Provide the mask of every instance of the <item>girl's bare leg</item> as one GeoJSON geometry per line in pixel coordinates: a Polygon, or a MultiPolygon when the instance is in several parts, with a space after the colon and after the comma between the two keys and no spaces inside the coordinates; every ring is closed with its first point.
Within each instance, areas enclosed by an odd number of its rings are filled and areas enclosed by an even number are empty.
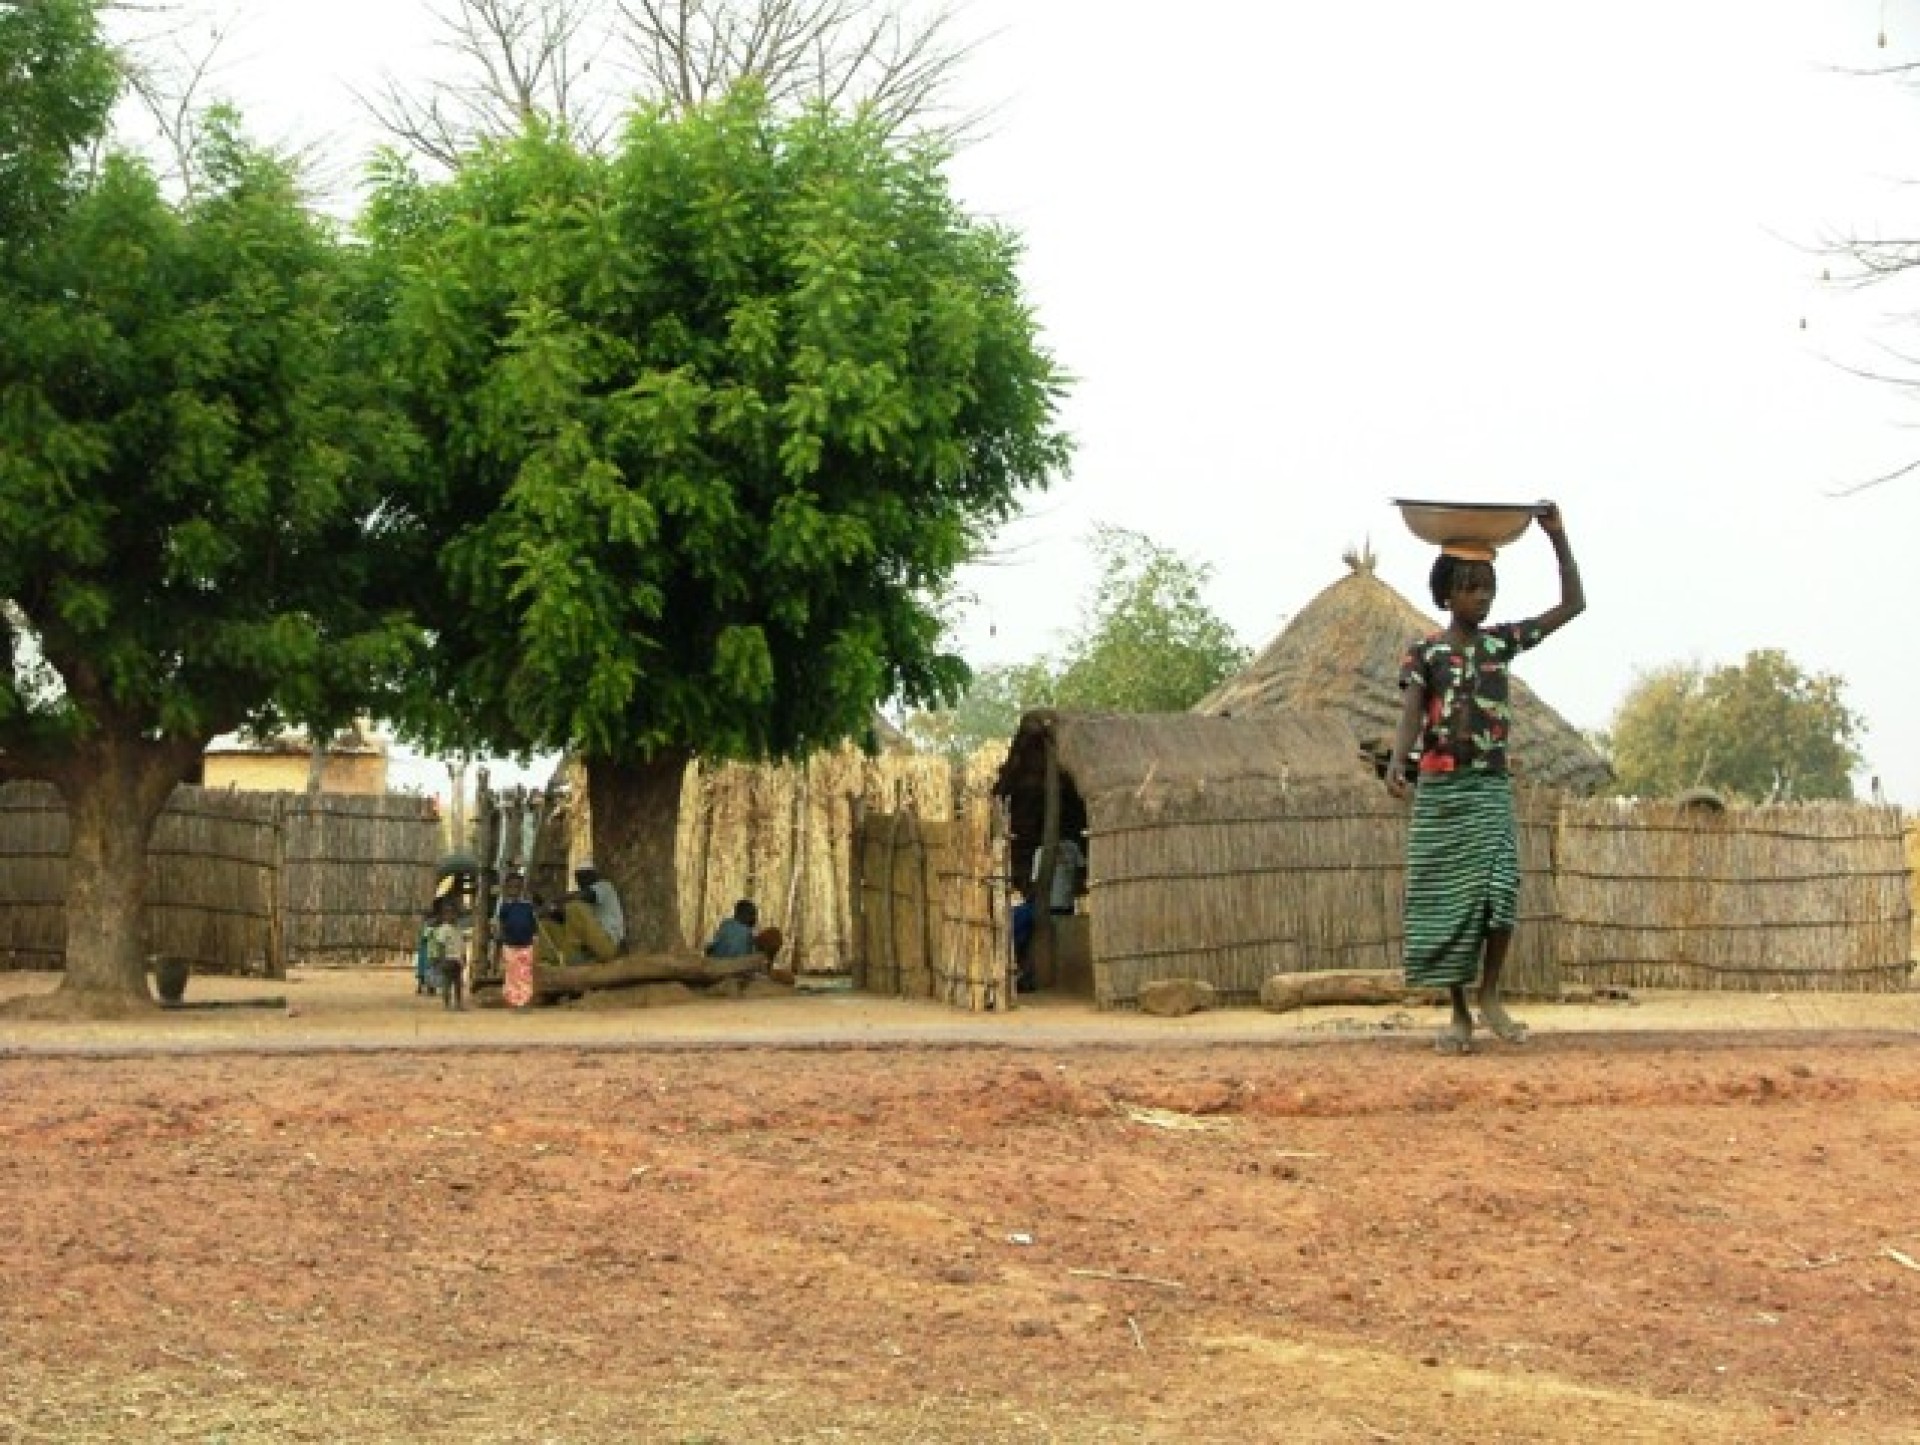
{"type": "Polygon", "coordinates": [[[1481,1021],[1503,1042],[1522,1043],[1528,1036],[1529,1031],[1526,1025],[1512,1018],[1507,1012],[1501,999],[1501,977],[1512,938],[1511,929],[1489,933],[1484,946],[1482,974],[1478,994],[1481,1021]]]}
{"type": "Polygon", "coordinates": [[[1466,1054],[1472,1052],[1473,1016],[1467,1004],[1464,986],[1450,986],[1452,1014],[1448,1027],[1441,1032],[1436,1041],[1437,1051],[1447,1054],[1466,1054]]]}

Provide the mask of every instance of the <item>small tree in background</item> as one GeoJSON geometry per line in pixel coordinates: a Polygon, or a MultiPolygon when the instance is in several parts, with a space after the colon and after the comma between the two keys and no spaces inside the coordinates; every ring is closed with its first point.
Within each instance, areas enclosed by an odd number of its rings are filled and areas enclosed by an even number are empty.
{"type": "Polygon", "coordinates": [[[1055,690],[1055,705],[1065,708],[1135,712],[1183,712],[1244,666],[1250,653],[1202,596],[1212,568],[1190,561],[1138,532],[1103,524],[1096,527],[1091,544],[1099,569],[1099,580],[1078,632],[1068,643],[1055,690]]]}
{"type": "Polygon", "coordinates": [[[943,753],[958,762],[989,745],[1005,746],[1013,737],[1023,712],[1053,704],[1057,678],[1044,660],[1036,659],[1023,663],[988,667],[978,671],[958,701],[950,708],[919,711],[908,715],[904,729],[916,748],[943,753]]]}
{"type": "Polygon", "coordinates": [[[983,668],[954,707],[910,715],[905,730],[919,745],[964,758],[986,745],[1010,742],[1022,713],[1039,706],[1126,712],[1185,711],[1247,663],[1249,652],[1202,596],[1212,571],[1134,531],[1098,523],[1090,544],[1101,573],[1075,632],[1061,644],[1056,658],[1042,654],[1023,663],[983,668]]]}
{"type": "Polygon", "coordinates": [[[1856,744],[1863,724],[1843,700],[1844,682],[1834,674],[1806,674],[1780,650],[1756,650],[1740,664],[1711,670],[1678,663],[1643,675],[1622,702],[1611,723],[1610,744],[1618,791],[1628,795],[1669,797],[1692,787],[1707,787],[1752,800],[1851,799],[1851,775],[1863,759],[1856,744]]]}

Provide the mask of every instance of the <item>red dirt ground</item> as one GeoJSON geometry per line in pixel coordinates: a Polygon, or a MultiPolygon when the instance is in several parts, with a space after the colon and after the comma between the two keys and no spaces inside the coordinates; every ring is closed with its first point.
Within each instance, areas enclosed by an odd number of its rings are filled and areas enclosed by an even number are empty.
{"type": "Polygon", "coordinates": [[[1623,1034],[1554,1035],[1449,1061],[1418,1037],[1222,1042],[739,1047],[590,1044],[533,1049],[0,1056],[0,1440],[67,1442],[896,1442],[1910,1441],[1920,1437],[1920,1056],[1912,1033],[1623,1034]]]}

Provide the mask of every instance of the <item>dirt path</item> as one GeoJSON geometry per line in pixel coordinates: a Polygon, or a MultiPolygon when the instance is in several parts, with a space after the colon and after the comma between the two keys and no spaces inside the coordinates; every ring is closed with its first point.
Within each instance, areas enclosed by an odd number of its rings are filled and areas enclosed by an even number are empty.
{"type": "Polygon", "coordinates": [[[1454,1062],[1360,1014],[1357,1038],[1256,1016],[1185,1037],[1066,1009],[964,1044],[819,1028],[805,1048],[739,1047],[695,1005],[661,1043],[636,1040],[641,1021],[540,1019],[458,1018],[468,1041],[394,1038],[383,1006],[335,1034],[316,984],[295,1010],[250,1020],[256,1039],[198,1038],[206,1054],[143,1056],[153,1038],[58,1039],[0,1026],[0,1190],[10,1238],[0,1266],[0,1439],[42,1442],[873,1442],[1910,1441],[1920,1437],[1919,1060],[1903,997],[1862,1009],[1884,1031],[1720,1032],[1544,1027],[1534,1043],[1454,1062]],[[484,1040],[510,1022],[536,1025],[538,1038],[484,1040]]]}

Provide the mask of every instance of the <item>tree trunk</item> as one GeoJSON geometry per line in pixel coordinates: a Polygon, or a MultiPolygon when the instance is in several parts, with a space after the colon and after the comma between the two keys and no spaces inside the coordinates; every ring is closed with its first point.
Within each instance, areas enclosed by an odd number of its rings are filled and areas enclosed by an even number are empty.
{"type": "Polygon", "coordinates": [[[67,805],[70,835],[66,903],[65,974],[60,994],[101,1009],[154,1004],[146,976],[145,910],[148,845],[158,816],[204,746],[183,741],[153,742],[97,735],[55,777],[67,805]]]}
{"type": "Polygon", "coordinates": [[[619,891],[627,926],[622,952],[675,953],[691,946],[681,920],[678,868],[678,826],[684,776],[693,754],[687,749],[666,750],[643,764],[589,758],[586,762],[592,831],[593,861],[600,875],[611,880],[619,891]]]}

